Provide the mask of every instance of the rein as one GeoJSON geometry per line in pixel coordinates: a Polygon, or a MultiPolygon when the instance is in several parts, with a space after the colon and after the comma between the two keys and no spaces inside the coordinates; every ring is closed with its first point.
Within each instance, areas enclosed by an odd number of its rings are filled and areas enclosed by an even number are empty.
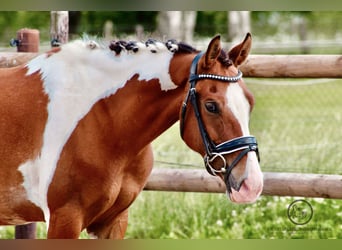
{"type": "Polygon", "coordinates": [[[205,167],[210,174],[215,176],[220,173],[224,175],[224,179],[227,186],[228,192],[232,192],[230,183],[229,182],[229,177],[233,169],[243,157],[252,151],[256,152],[259,162],[260,160],[257,142],[255,136],[244,136],[232,139],[217,145],[211,140],[205,128],[205,126],[202,120],[198,105],[196,90],[196,84],[198,80],[209,79],[231,83],[237,83],[242,77],[242,73],[239,69],[237,76],[225,76],[209,74],[197,74],[197,65],[204,52],[201,52],[193,59],[190,70],[190,75],[189,79],[190,87],[182,106],[180,124],[180,132],[183,139],[185,117],[188,103],[191,102],[197,121],[202,140],[204,145],[206,154],[205,153],[204,159],[205,167]],[[241,151],[231,164],[229,165],[223,155],[228,155],[236,152],[241,151]],[[215,169],[211,164],[218,159],[222,161],[223,165],[220,170],[215,169]]]}

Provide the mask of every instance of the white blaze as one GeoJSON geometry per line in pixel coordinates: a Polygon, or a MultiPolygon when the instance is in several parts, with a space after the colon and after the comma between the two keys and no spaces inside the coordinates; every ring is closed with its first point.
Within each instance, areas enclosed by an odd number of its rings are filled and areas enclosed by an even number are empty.
{"type": "Polygon", "coordinates": [[[140,50],[136,53],[123,51],[118,57],[114,52],[107,49],[91,46],[93,43],[79,40],[63,46],[61,50],[49,57],[42,55],[29,62],[27,66],[28,70],[27,75],[40,71],[46,93],[49,97],[48,110],[48,117],[43,136],[43,145],[39,156],[22,164],[19,168],[24,177],[24,185],[29,199],[43,210],[46,222],[49,223],[50,214],[47,202],[47,192],[52,179],[62,150],[77,124],[90,110],[93,105],[98,101],[113,94],[135,75],[139,74],[139,80],[149,80],[156,78],[160,80],[162,90],[173,89],[177,87],[171,80],[169,73],[169,64],[173,55],[163,44],[157,44],[157,53],[152,53],[143,44],[139,44],[140,50]]]}
{"type": "MultiPolygon", "coordinates": [[[[249,203],[254,202],[261,192],[263,184],[262,179],[263,179],[262,174],[258,160],[255,152],[249,152],[247,155],[246,168],[248,172],[247,178],[244,182],[239,192],[232,190],[232,194],[227,194],[233,202],[242,203],[249,203]]],[[[250,105],[245,95],[243,90],[238,83],[232,83],[228,85],[226,97],[228,102],[228,106],[241,126],[243,136],[247,136],[250,135],[249,128],[249,123],[250,105]]]]}
{"type": "Polygon", "coordinates": [[[249,134],[249,121],[250,105],[243,91],[243,90],[238,83],[230,83],[227,89],[227,93],[226,94],[228,106],[240,124],[243,135],[244,136],[250,135],[249,134]]]}

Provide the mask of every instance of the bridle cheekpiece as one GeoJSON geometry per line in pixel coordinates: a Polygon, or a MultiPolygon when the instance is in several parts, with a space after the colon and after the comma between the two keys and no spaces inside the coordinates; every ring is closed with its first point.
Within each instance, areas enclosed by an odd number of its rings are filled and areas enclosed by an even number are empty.
{"type": "Polygon", "coordinates": [[[197,121],[202,140],[205,148],[204,162],[207,170],[211,175],[223,174],[228,192],[232,192],[231,187],[228,180],[232,170],[246,154],[252,151],[256,152],[259,162],[260,160],[257,142],[255,136],[242,136],[222,143],[217,145],[211,140],[206,130],[202,120],[198,105],[196,90],[196,84],[198,80],[209,79],[231,83],[237,83],[242,77],[242,73],[239,69],[237,76],[225,76],[210,74],[197,74],[197,64],[204,53],[200,52],[193,60],[190,70],[190,75],[189,79],[190,87],[182,106],[180,124],[180,132],[183,139],[185,117],[188,103],[191,102],[197,121]],[[228,155],[240,151],[241,151],[231,164],[229,165],[223,155],[228,155]],[[215,169],[211,164],[219,158],[223,163],[221,169],[215,169]]]}

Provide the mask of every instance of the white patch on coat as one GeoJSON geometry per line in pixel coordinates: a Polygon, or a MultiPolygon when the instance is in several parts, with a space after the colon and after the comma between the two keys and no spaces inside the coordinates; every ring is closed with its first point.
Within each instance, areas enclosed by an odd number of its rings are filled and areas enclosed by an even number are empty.
{"type": "Polygon", "coordinates": [[[28,199],[38,206],[43,210],[46,223],[49,223],[50,214],[47,202],[47,192],[55,171],[57,163],[64,146],[80,120],[89,112],[93,105],[101,99],[114,94],[118,89],[123,87],[129,79],[138,73],[140,80],[159,79],[162,90],[169,90],[177,87],[172,81],[169,74],[169,64],[173,54],[164,46],[156,46],[158,53],[151,53],[150,49],[140,43],[138,52],[126,51],[116,56],[114,52],[107,49],[90,46],[91,42],[77,40],[62,47],[60,51],[49,56],[43,54],[34,59],[27,64],[27,76],[39,71],[43,83],[44,89],[49,98],[48,108],[48,117],[43,136],[43,144],[40,155],[35,159],[23,163],[19,168],[23,175],[24,179],[23,185],[26,190],[28,199]]]}
{"type": "Polygon", "coordinates": [[[230,83],[227,89],[226,96],[229,109],[230,109],[239,123],[240,124],[243,135],[244,136],[250,135],[249,134],[249,121],[250,105],[243,91],[243,90],[238,83],[230,83]]]}

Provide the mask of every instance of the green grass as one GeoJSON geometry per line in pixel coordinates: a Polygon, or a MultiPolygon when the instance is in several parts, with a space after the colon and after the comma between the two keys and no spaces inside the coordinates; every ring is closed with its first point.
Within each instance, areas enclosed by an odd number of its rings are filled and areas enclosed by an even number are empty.
{"type": "Polygon", "coordinates": [[[254,204],[250,205],[235,205],[227,201],[225,194],[211,194],[143,192],[132,206],[130,216],[130,221],[126,237],[131,238],[156,239],[235,239],[254,238],[269,239],[278,238],[282,239],[301,238],[311,238],[315,239],[326,238],[342,238],[342,200],[315,199],[306,199],[313,207],[313,217],[308,224],[301,226],[297,226],[290,221],[287,216],[287,208],[295,198],[283,197],[263,197],[254,204]]]}
{"type": "MultiPolygon", "coordinates": [[[[305,199],[311,203],[314,213],[312,220],[304,226],[297,226],[291,223],[287,216],[287,208],[295,198],[289,197],[262,197],[253,205],[236,205],[229,202],[224,194],[207,194],[145,191],[141,193],[130,209],[129,223],[126,238],[161,239],[206,239],[279,238],[283,239],[294,238],[342,238],[342,200],[320,199],[305,199]]],[[[258,139],[261,156],[261,166],[263,171],[308,173],[342,174],[342,155],[340,151],[342,140],[341,126],[342,112],[342,80],[330,80],[324,83],[311,85],[285,86],[281,83],[309,83],[317,80],[261,79],[244,79],[256,97],[256,105],[251,118],[250,130],[258,139]],[[263,85],[267,83],[273,82],[277,85],[263,85]]],[[[155,167],[174,168],[204,168],[201,157],[196,153],[190,151],[180,138],[178,123],[153,142],[155,157],[155,167]]],[[[0,238],[13,238],[13,227],[2,227],[0,231],[0,238]]],[[[40,238],[45,238],[45,232],[43,224],[39,224],[38,234],[40,238]]],[[[87,237],[85,233],[81,237],[87,237]]]]}
{"type": "MultiPolygon", "coordinates": [[[[339,149],[342,139],[342,134],[340,130],[342,115],[342,80],[334,80],[324,83],[311,85],[293,86],[271,86],[255,84],[249,84],[250,88],[256,96],[257,103],[251,119],[251,130],[258,139],[262,156],[262,167],[264,171],[289,172],[321,173],[332,174],[342,174],[342,168],[340,165],[342,161],[342,156],[339,149]]],[[[311,80],[305,80],[305,84],[311,80]]],[[[253,78],[249,81],[253,83],[253,78]]]]}

